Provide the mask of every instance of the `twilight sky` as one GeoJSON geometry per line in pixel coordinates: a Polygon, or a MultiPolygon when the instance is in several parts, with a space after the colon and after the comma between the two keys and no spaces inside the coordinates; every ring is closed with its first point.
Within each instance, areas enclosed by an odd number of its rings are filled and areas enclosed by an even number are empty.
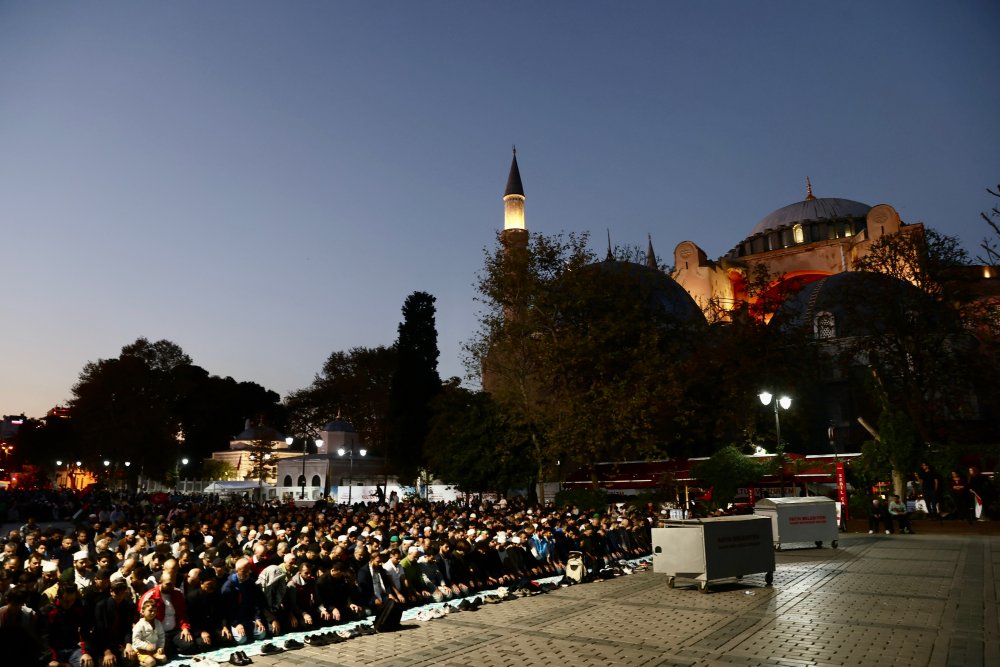
{"type": "Polygon", "coordinates": [[[282,394],[309,384],[331,351],[393,343],[404,297],[418,289],[436,295],[441,376],[465,375],[460,346],[477,328],[473,281],[502,221],[502,200],[512,144],[517,143],[530,231],[592,231],[594,248],[603,250],[607,227],[616,245],[645,245],[647,232],[665,262],[679,242],[692,239],[714,260],[736,245],[768,212],[803,198],[808,175],[816,195],[892,204],[905,222],[921,222],[962,239],[972,254],[987,231],[978,214],[996,203],[984,190],[1000,182],[1000,5],[996,0],[871,2],[533,2],[259,2],[255,1],[81,2],[0,0],[0,220],[5,314],[0,341],[0,413],[39,416],[66,399],[85,362],[110,357],[139,336],[172,340],[211,373],[259,383],[282,394]]]}

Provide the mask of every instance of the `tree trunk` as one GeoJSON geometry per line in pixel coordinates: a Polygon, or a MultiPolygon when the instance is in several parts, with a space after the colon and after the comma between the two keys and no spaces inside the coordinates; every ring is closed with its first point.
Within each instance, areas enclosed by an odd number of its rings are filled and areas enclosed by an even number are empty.
{"type": "Polygon", "coordinates": [[[906,499],[906,473],[905,473],[894,466],[891,473],[893,489],[895,494],[899,496],[904,503],[906,499]]]}

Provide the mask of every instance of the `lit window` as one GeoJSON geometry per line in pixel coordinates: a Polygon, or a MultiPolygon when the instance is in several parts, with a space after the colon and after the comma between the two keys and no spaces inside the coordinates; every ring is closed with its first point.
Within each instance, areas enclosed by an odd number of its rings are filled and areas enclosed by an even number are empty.
{"type": "Polygon", "coordinates": [[[796,224],[793,228],[793,233],[794,243],[799,244],[804,243],[804,233],[802,224],[796,224]]]}

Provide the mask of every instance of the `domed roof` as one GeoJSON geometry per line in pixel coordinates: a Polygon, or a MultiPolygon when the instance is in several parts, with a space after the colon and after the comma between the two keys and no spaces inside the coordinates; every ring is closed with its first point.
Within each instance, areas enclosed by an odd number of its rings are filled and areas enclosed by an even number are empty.
{"type": "Polygon", "coordinates": [[[912,319],[945,329],[953,329],[955,324],[950,314],[929,298],[926,294],[910,283],[885,274],[869,272],[843,272],[822,278],[808,285],[782,305],[771,322],[786,330],[812,329],[817,337],[841,338],[855,336],[867,336],[885,332],[904,325],[912,319]],[[833,328],[826,337],[817,330],[817,316],[821,314],[833,316],[828,325],[833,328]]]}
{"type": "Polygon", "coordinates": [[[276,441],[284,444],[285,436],[275,429],[268,426],[258,425],[249,426],[242,432],[233,439],[236,441],[255,441],[259,440],[268,441],[276,441]]]}
{"type": "Polygon", "coordinates": [[[335,420],[328,423],[324,426],[323,431],[328,432],[343,432],[352,433],[356,432],[354,427],[348,422],[342,419],[338,416],[335,420]]]}
{"type": "Polygon", "coordinates": [[[812,198],[785,206],[774,211],[759,221],[748,236],[748,238],[768,231],[791,226],[801,222],[812,221],[841,219],[850,217],[863,220],[872,206],[848,199],[836,198],[812,198]]]}
{"type": "Polygon", "coordinates": [[[704,324],[705,320],[703,312],[687,291],[669,276],[660,270],[636,263],[614,260],[604,260],[583,267],[580,273],[611,275],[624,278],[634,285],[636,298],[645,299],[647,306],[667,316],[677,324],[704,324]]]}

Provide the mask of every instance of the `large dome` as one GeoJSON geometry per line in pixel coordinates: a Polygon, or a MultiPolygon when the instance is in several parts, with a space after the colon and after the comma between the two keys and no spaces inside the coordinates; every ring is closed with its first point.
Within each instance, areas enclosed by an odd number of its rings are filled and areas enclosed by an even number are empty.
{"type": "Polygon", "coordinates": [[[749,234],[748,238],[770,231],[793,226],[799,223],[813,221],[834,220],[848,218],[852,218],[864,220],[872,206],[863,203],[847,199],[837,198],[812,198],[785,206],[776,210],[760,220],[749,234]]]}

